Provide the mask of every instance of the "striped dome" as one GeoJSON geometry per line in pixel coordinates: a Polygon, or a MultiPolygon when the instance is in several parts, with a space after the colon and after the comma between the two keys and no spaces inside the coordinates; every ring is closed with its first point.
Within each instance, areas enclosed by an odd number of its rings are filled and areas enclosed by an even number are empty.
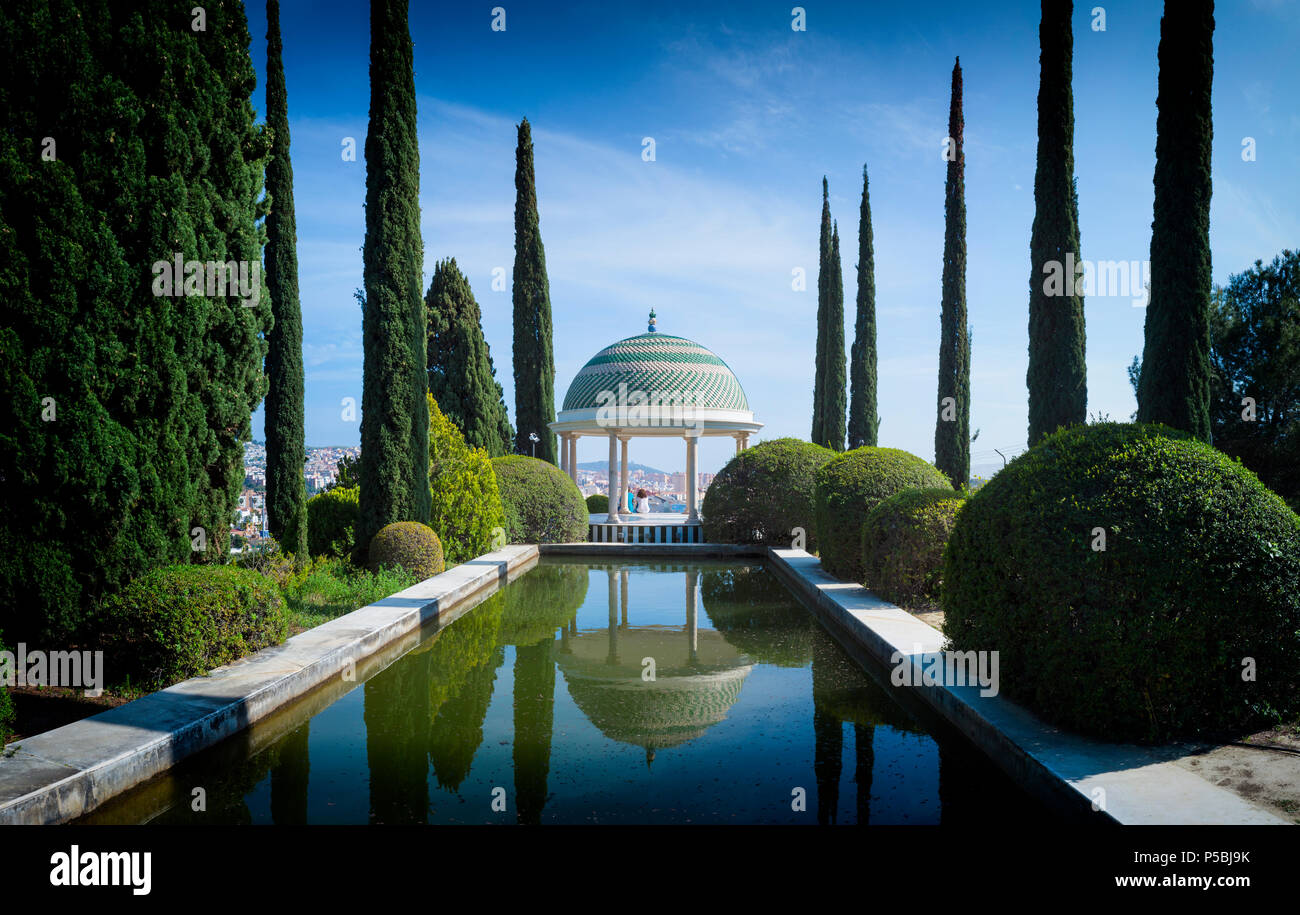
{"type": "Polygon", "coordinates": [[[697,407],[749,411],[747,399],[739,381],[725,362],[710,350],[688,339],[655,332],[651,332],[620,340],[599,351],[577,374],[566,395],[562,409],[566,411],[598,408],[604,405],[599,396],[602,391],[618,392],[620,384],[626,384],[628,392],[642,391],[698,397],[697,407]]]}

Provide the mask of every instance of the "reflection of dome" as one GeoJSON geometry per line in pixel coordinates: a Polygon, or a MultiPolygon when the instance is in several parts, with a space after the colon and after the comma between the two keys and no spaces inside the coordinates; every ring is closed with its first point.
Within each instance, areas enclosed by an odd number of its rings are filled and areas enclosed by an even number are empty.
{"type": "Polygon", "coordinates": [[[677,746],[702,735],[707,728],[723,719],[739,697],[741,685],[754,664],[745,656],[735,651],[716,631],[698,631],[695,655],[691,660],[687,631],[676,628],[642,627],[610,630],[590,630],[567,639],[567,646],[556,654],[571,697],[591,722],[608,738],[652,750],[677,746]],[[655,681],[642,680],[642,658],[655,659],[655,681]],[[615,647],[618,655],[611,659],[611,646],[615,647]]]}
{"type": "Polygon", "coordinates": [[[749,412],[748,402],[739,381],[723,360],[702,345],[681,337],[652,332],[620,340],[602,349],[578,372],[569,388],[563,403],[562,411],[593,409],[603,405],[597,396],[603,391],[619,391],[619,384],[626,384],[626,391],[661,392],[680,392],[685,395],[698,394],[697,407],[749,412]]]}

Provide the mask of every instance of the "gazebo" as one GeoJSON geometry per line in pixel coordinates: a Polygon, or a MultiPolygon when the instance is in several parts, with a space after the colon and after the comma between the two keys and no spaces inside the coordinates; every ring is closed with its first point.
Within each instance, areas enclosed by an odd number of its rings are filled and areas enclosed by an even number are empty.
{"type": "Polygon", "coordinates": [[[604,520],[592,516],[589,539],[599,541],[646,542],[697,542],[701,541],[698,499],[698,440],[705,435],[733,437],[737,453],[748,447],[749,437],[763,427],[753,416],[740,382],[724,361],[709,349],[689,339],[657,332],[655,312],[651,309],[647,332],[612,343],[595,354],[577,373],[566,394],[561,411],[549,426],[560,440],[561,467],[577,482],[576,442],[581,436],[598,436],[609,439],[609,510],[604,520]],[[620,498],[629,486],[628,445],[636,437],[682,438],[686,453],[686,512],[627,513],[620,498]]]}

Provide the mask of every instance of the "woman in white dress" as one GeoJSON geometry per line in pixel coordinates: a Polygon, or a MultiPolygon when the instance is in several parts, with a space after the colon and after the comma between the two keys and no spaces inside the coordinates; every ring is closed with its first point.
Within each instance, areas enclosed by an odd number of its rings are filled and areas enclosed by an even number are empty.
{"type": "Polygon", "coordinates": [[[648,493],[643,487],[636,492],[636,506],[635,511],[638,513],[647,513],[650,511],[648,493]]]}

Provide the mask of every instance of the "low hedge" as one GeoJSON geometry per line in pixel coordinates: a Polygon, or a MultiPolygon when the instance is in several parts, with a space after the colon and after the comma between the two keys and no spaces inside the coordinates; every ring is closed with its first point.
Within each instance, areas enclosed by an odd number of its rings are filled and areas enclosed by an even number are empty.
{"type": "Polygon", "coordinates": [[[998,650],[1002,690],[1056,724],[1110,740],[1162,741],[1194,736],[1233,737],[1273,724],[1300,711],[1300,519],[1250,471],[1210,446],[1162,426],[1107,423],[1060,430],[1014,460],[968,500],[957,518],[946,552],[942,599],[946,633],[957,650],[998,650]]]}
{"type": "Polygon", "coordinates": [[[520,455],[510,455],[491,459],[504,507],[506,535],[510,543],[576,542],[587,540],[588,513],[586,504],[578,488],[564,472],[554,465],[542,460],[520,455]]]}
{"type": "Polygon", "coordinates": [[[274,581],[253,570],[229,566],[183,565],[160,568],[130,582],[124,589],[103,602],[99,617],[100,643],[105,653],[105,672],[109,685],[159,689],[231,662],[250,653],[282,642],[288,634],[288,618],[282,594],[274,581]]]}
{"type": "MultiPolygon", "coordinates": [[[[13,733],[13,727],[15,720],[15,711],[6,680],[4,677],[0,682],[0,746],[6,744],[13,733]]],[[[0,639],[0,653],[7,649],[4,642],[0,639]]]]}
{"type": "Polygon", "coordinates": [[[947,477],[930,464],[919,457],[898,449],[865,446],[835,456],[817,471],[815,493],[815,521],[822,567],[831,574],[845,581],[861,581],[864,574],[862,558],[862,531],[867,515],[884,499],[904,490],[918,488],[952,488],[947,477]]]}
{"type": "Polygon", "coordinates": [[[863,584],[886,600],[913,610],[930,611],[938,608],[944,548],[966,495],[948,488],[907,489],[882,501],[868,515],[863,528],[863,584]]]}
{"type": "Polygon", "coordinates": [[[359,487],[330,489],[316,495],[307,501],[308,531],[308,551],[313,556],[325,555],[343,557],[350,555],[356,547],[355,534],[359,521],[359,487]]]}
{"type": "Polygon", "coordinates": [[[805,530],[805,548],[812,553],[817,549],[815,525],[815,485],[817,471],[835,456],[835,452],[822,446],[792,438],[783,438],[760,443],[735,455],[714,478],[706,493],[703,505],[703,532],[706,541],[728,543],[761,543],[789,548],[794,538],[792,530],[797,527],[805,530]]]}
{"type": "Polygon", "coordinates": [[[608,495],[597,493],[586,497],[586,501],[587,509],[590,514],[607,513],[609,510],[609,502],[608,495]]]}
{"type": "Polygon", "coordinates": [[[422,580],[429,578],[445,570],[444,554],[441,541],[432,528],[419,522],[394,522],[380,529],[371,540],[368,552],[368,567],[373,573],[385,568],[396,568],[417,576],[422,580]]]}
{"type": "Polygon", "coordinates": [[[442,412],[431,395],[427,395],[430,416],[429,441],[431,506],[430,525],[438,535],[448,560],[454,563],[464,562],[491,550],[495,531],[505,527],[504,510],[491,460],[485,450],[468,445],[459,429],[442,412]]]}

